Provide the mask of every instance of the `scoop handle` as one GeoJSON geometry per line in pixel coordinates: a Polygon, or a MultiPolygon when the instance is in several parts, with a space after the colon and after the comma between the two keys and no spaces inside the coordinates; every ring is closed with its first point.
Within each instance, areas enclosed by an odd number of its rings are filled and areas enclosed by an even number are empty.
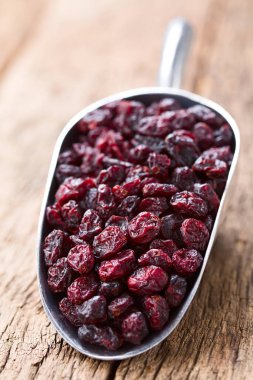
{"type": "Polygon", "coordinates": [[[179,88],[181,84],[184,69],[192,38],[193,32],[191,25],[185,20],[181,18],[176,18],[169,23],[166,31],[161,60],[160,67],[158,75],[158,86],[169,87],[174,87],[179,88]]]}

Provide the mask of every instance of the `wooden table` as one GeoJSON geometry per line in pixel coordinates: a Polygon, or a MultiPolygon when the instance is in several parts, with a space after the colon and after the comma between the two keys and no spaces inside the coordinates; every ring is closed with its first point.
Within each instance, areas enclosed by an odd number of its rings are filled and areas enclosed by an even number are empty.
{"type": "Polygon", "coordinates": [[[0,232],[0,365],[1,379],[97,379],[101,380],[164,379],[253,379],[253,265],[252,246],[253,206],[252,144],[253,134],[252,117],[253,95],[253,0],[155,0],[71,0],[0,0],[0,7],[0,154],[1,176],[0,197],[1,201],[0,232]],[[192,23],[196,33],[193,48],[185,78],[184,87],[211,98],[220,103],[234,115],[240,127],[242,138],[242,147],[238,187],[214,248],[200,289],[187,315],[173,334],[158,347],[136,358],[120,362],[101,362],[81,355],[69,347],[57,334],[44,313],[38,293],[35,269],[35,245],[38,216],[51,154],[57,135],[71,116],[92,101],[120,90],[155,84],[164,31],[168,20],[181,14],[192,23]]]}

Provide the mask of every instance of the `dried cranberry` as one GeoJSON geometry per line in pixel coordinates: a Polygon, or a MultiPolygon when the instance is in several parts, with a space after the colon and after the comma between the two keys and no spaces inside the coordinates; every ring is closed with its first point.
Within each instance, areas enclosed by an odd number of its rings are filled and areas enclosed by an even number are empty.
{"type": "Polygon", "coordinates": [[[188,248],[193,248],[199,250],[203,250],[205,249],[209,239],[209,233],[207,228],[203,222],[199,220],[191,218],[189,219],[185,219],[180,229],[181,231],[182,238],[185,244],[188,248]]]}
{"type": "Polygon", "coordinates": [[[45,263],[47,266],[51,266],[53,264],[61,257],[67,255],[68,252],[71,246],[71,242],[67,234],[60,230],[53,230],[45,239],[43,247],[44,257],[45,263]]]}
{"type": "Polygon", "coordinates": [[[78,317],[84,325],[85,324],[94,324],[104,322],[107,318],[107,303],[106,298],[102,295],[97,295],[85,301],[81,304],[77,306],[77,311],[78,317]]]}
{"type": "Polygon", "coordinates": [[[126,232],[128,227],[128,218],[126,217],[116,215],[112,215],[107,221],[105,225],[105,227],[110,226],[116,226],[120,227],[120,229],[124,232],[126,232]]]}
{"type": "Polygon", "coordinates": [[[94,265],[95,261],[93,253],[91,248],[89,244],[85,243],[81,244],[83,245],[77,245],[70,250],[67,257],[68,263],[72,269],[80,273],[80,274],[84,274],[89,273],[92,269],[94,265]]]}
{"type": "Polygon", "coordinates": [[[138,210],[141,212],[144,211],[151,212],[156,215],[159,216],[168,210],[169,205],[168,207],[167,199],[164,197],[148,197],[141,200],[138,210]]]}
{"type": "Polygon", "coordinates": [[[165,297],[170,308],[171,307],[176,307],[180,305],[185,296],[187,288],[187,284],[186,279],[175,274],[172,274],[169,280],[168,286],[165,291],[165,297]]]}
{"type": "Polygon", "coordinates": [[[119,251],[120,251],[127,242],[126,234],[118,227],[116,226],[108,226],[98,235],[94,238],[94,240],[93,244],[95,257],[98,259],[104,259],[108,258],[112,256],[119,251]]]}
{"type": "Polygon", "coordinates": [[[121,346],[123,342],[118,333],[108,326],[104,327],[100,327],[93,325],[84,325],[78,328],[78,335],[79,339],[84,340],[84,341],[92,344],[96,344],[104,347],[109,350],[115,351],[116,350],[121,346]]]}
{"type": "Polygon", "coordinates": [[[208,209],[207,203],[200,197],[194,193],[192,192],[187,191],[183,191],[178,193],[177,193],[171,198],[170,202],[172,209],[176,212],[199,218],[205,217],[207,213],[208,209]]]}
{"type": "Polygon", "coordinates": [[[139,345],[144,338],[148,335],[148,328],[145,317],[142,312],[134,312],[125,317],[122,323],[122,333],[124,340],[133,344],[139,345]]]}
{"type": "Polygon", "coordinates": [[[233,134],[231,129],[229,125],[227,124],[223,124],[219,129],[215,130],[214,135],[214,141],[216,146],[219,146],[228,145],[232,143],[233,134]]]}
{"type": "Polygon", "coordinates": [[[88,209],[84,214],[79,227],[79,235],[81,239],[87,240],[93,237],[98,234],[102,231],[102,221],[98,214],[95,210],[91,209],[88,209]]]}
{"type": "Polygon", "coordinates": [[[210,234],[211,232],[213,227],[213,223],[214,223],[213,219],[211,215],[207,215],[207,216],[204,221],[205,224],[209,232],[210,234]]]}
{"type": "Polygon", "coordinates": [[[166,285],[168,281],[168,277],[166,273],[162,268],[151,265],[152,266],[147,266],[138,269],[129,277],[127,282],[129,290],[139,295],[150,295],[161,291],[166,285]]]}
{"type": "Polygon", "coordinates": [[[168,184],[152,183],[148,183],[150,184],[145,184],[143,188],[142,187],[143,196],[146,197],[155,196],[159,196],[170,197],[175,194],[178,190],[176,186],[172,184],[168,184]]]}
{"type": "Polygon", "coordinates": [[[81,326],[82,324],[77,312],[77,305],[73,305],[68,299],[69,298],[64,297],[60,302],[59,304],[59,308],[61,312],[73,325],[77,326],[81,326]]]}
{"type": "Polygon", "coordinates": [[[65,225],[62,218],[60,206],[57,204],[53,204],[55,205],[49,206],[46,209],[46,217],[49,224],[54,227],[63,229],[63,230],[65,229],[65,225]]]}
{"type": "Polygon", "coordinates": [[[190,275],[194,273],[198,270],[202,263],[203,259],[201,255],[197,250],[193,249],[187,249],[183,248],[183,249],[177,251],[173,253],[172,258],[173,265],[177,273],[181,275],[186,275],[184,276],[190,275]]]}
{"type": "Polygon", "coordinates": [[[230,146],[224,146],[222,147],[217,147],[206,150],[201,154],[202,157],[210,159],[216,159],[224,161],[227,163],[231,162],[232,156],[231,150],[230,146]]]}
{"type": "Polygon", "coordinates": [[[130,238],[135,242],[138,243],[147,243],[149,242],[156,237],[159,233],[161,223],[159,218],[155,215],[149,212],[140,212],[136,217],[131,220],[128,226],[128,230],[130,238]]]}
{"type": "Polygon", "coordinates": [[[191,166],[198,157],[199,155],[199,149],[196,144],[194,140],[194,136],[188,132],[184,130],[178,130],[173,132],[166,137],[167,149],[170,155],[176,162],[178,166],[191,166]]]}
{"type": "Polygon", "coordinates": [[[175,130],[186,129],[191,129],[195,121],[195,117],[185,109],[180,109],[178,110],[166,112],[161,115],[161,118],[169,123],[169,131],[167,132],[171,132],[175,130]]]}
{"type": "Polygon", "coordinates": [[[167,322],[169,318],[169,308],[165,298],[159,295],[155,295],[151,296],[145,296],[143,300],[143,307],[144,311],[147,316],[150,327],[154,330],[161,330],[167,322]]]}
{"type": "Polygon", "coordinates": [[[205,184],[195,184],[194,187],[194,192],[204,199],[207,202],[209,211],[212,213],[216,214],[218,210],[220,203],[218,196],[214,190],[211,184],[207,183],[203,183],[205,184]]]}
{"type": "Polygon", "coordinates": [[[127,196],[134,195],[138,194],[141,187],[141,181],[139,178],[135,178],[133,179],[128,181],[121,185],[117,185],[112,188],[113,193],[114,197],[118,200],[121,200],[127,197],[127,196]]]}
{"type": "Polygon", "coordinates": [[[72,304],[79,304],[95,295],[96,292],[98,288],[98,281],[94,273],[92,271],[91,273],[84,275],[81,277],[79,277],[73,281],[71,285],[68,287],[67,292],[68,298],[72,304]]]}
{"type": "Polygon", "coordinates": [[[68,164],[61,164],[57,167],[56,172],[56,177],[59,183],[62,183],[66,178],[71,177],[75,177],[77,178],[81,176],[81,170],[79,166],[72,165],[68,164]]]}
{"type": "Polygon", "coordinates": [[[119,281],[112,281],[108,282],[101,282],[98,293],[103,295],[107,298],[114,298],[118,296],[122,291],[123,290],[123,286],[121,282],[119,281]]]}
{"type": "Polygon", "coordinates": [[[143,267],[144,266],[154,265],[160,267],[166,271],[166,272],[170,271],[170,270],[172,266],[172,262],[170,256],[162,250],[160,249],[151,249],[143,255],[142,254],[138,260],[139,265],[143,267]]]}
{"type": "Polygon", "coordinates": [[[150,148],[143,144],[140,144],[130,150],[129,155],[130,161],[136,164],[141,164],[145,162],[147,159],[150,152],[151,154],[151,152],[150,148]]]}
{"type": "Polygon", "coordinates": [[[162,99],[160,102],[156,102],[152,103],[148,108],[147,106],[147,114],[152,115],[156,114],[158,115],[164,112],[169,111],[176,110],[181,108],[180,104],[175,99],[171,98],[164,98],[166,99],[162,99]]]}
{"type": "Polygon", "coordinates": [[[135,258],[134,251],[132,250],[128,249],[126,250],[121,252],[113,259],[104,261],[100,264],[98,272],[99,272],[99,276],[102,281],[111,281],[117,279],[119,279],[129,274],[134,269],[135,265],[135,258]]]}
{"type": "Polygon", "coordinates": [[[181,237],[180,232],[180,228],[182,223],[184,219],[183,215],[177,214],[171,214],[166,216],[161,219],[161,230],[162,236],[166,239],[172,239],[178,241],[181,237]]]}
{"type": "Polygon", "coordinates": [[[192,167],[195,172],[204,174],[208,177],[211,178],[223,177],[227,172],[227,166],[226,162],[222,161],[223,160],[205,158],[201,155],[195,162],[192,167]]]}
{"type": "Polygon", "coordinates": [[[61,209],[61,213],[64,224],[64,228],[69,232],[75,234],[78,230],[79,225],[81,218],[81,214],[79,206],[76,201],[72,200],[70,200],[70,201],[64,204],[61,209]]]}
{"type": "Polygon", "coordinates": [[[104,109],[100,108],[90,112],[81,119],[78,124],[78,127],[81,132],[86,132],[86,131],[88,127],[90,128],[95,126],[106,125],[108,124],[112,117],[112,112],[108,109],[104,109]]]}
{"type": "Polygon", "coordinates": [[[92,189],[88,189],[86,193],[84,198],[83,199],[80,203],[83,209],[87,210],[88,209],[93,209],[96,207],[97,201],[97,195],[98,191],[97,188],[90,188],[92,189]]]}
{"type": "Polygon", "coordinates": [[[97,178],[97,183],[100,184],[106,184],[111,187],[122,182],[125,176],[125,170],[123,166],[112,165],[114,166],[110,166],[108,169],[102,170],[101,170],[97,178]]]}
{"type": "Polygon", "coordinates": [[[188,112],[194,116],[197,121],[199,121],[207,123],[212,125],[216,125],[220,123],[220,120],[218,116],[210,109],[205,106],[201,105],[195,105],[189,108],[188,107],[188,112]]]}
{"type": "Polygon", "coordinates": [[[189,168],[186,166],[182,167],[179,167],[175,168],[172,174],[172,182],[181,190],[192,190],[194,185],[198,180],[196,175],[193,170],[189,168]]]}
{"type": "Polygon", "coordinates": [[[121,295],[113,300],[108,306],[108,313],[111,319],[112,318],[116,318],[118,317],[127,311],[131,305],[132,306],[134,304],[134,300],[133,299],[129,294],[125,293],[121,295]]]}
{"type": "Polygon", "coordinates": [[[136,134],[133,139],[132,142],[134,146],[141,144],[145,144],[150,150],[155,152],[157,153],[161,153],[166,150],[166,144],[164,140],[164,139],[157,137],[145,136],[136,134]]]}
{"type": "Polygon", "coordinates": [[[66,289],[69,284],[71,280],[71,270],[67,262],[67,258],[64,257],[59,259],[48,269],[48,277],[47,281],[50,288],[54,293],[62,292],[66,289]]]}
{"type": "Polygon", "coordinates": [[[178,248],[174,241],[170,239],[166,240],[158,239],[156,239],[152,241],[150,245],[150,249],[156,249],[161,250],[167,254],[167,255],[171,256],[178,248]]]}
{"type": "Polygon", "coordinates": [[[136,165],[132,167],[131,167],[128,172],[126,179],[127,182],[131,181],[137,178],[140,179],[142,179],[150,176],[151,174],[150,169],[146,166],[140,165],[136,165]]]}
{"type": "Polygon", "coordinates": [[[163,154],[151,153],[148,158],[148,161],[147,161],[153,176],[160,178],[165,178],[165,180],[168,176],[168,173],[171,165],[171,161],[168,157],[168,156],[163,154]]]}
{"type": "Polygon", "coordinates": [[[104,219],[108,218],[112,214],[115,207],[114,197],[113,196],[111,188],[107,185],[102,184],[98,186],[98,190],[97,203],[96,209],[100,217],[104,219]]]}
{"type": "Polygon", "coordinates": [[[214,139],[213,131],[208,125],[208,124],[202,122],[198,122],[200,123],[195,124],[193,130],[195,137],[197,143],[200,149],[203,150],[207,149],[213,145],[214,139]]]}
{"type": "Polygon", "coordinates": [[[72,199],[72,200],[76,200],[79,199],[84,196],[85,192],[89,189],[96,186],[95,181],[91,178],[88,177],[84,179],[70,177],[65,179],[65,181],[61,184],[56,193],[55,196],[56,201],[61,205],[72,199]]]}
{"type": "Polygon", "coordinates": [[[141,119],[139,123],[136,127],[136,129],[140,134],[148,136],[157,137],[165,137],[168,133],[170,130],[169,122],[162,117],[158,116],[148,116],[146,117],[141,119]]]}
{"type": "MultiPolygon", "coordinates": [[[[82,163],[80,167],[81,171],[82,174],[85,175],[90,174],[88,175],[93,175],[98,173],[100,169],[104,168],[103,167],[104,153],[100,152],[99,149],[89,146],[88,145],[82,157],[82,163]]],[[[100,129],[99,127],[99,131],[101,131],[100,129]]]]}
{"type": "Polygon", "coordinates": [[[121,216],[127,216],[130,218],[132,218],[136,213],[140,200],[139,196],[133,195],[132,196],[128,196],[124,199],[122,201],[118,206],[116,210],[116,213],[121,216]]]}
{"type": "Polygon", "coordinates": [[[75,165],[79,163],[78,155],[77,154],[74,150],[70,149],[67,150],[59,154],[59,156],[58,160],[59,164],[75,165]]]}

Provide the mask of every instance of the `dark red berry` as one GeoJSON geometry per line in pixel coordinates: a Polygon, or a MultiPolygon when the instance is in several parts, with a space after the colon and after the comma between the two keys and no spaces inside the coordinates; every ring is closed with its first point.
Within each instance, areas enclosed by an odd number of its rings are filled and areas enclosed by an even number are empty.
{"type": "Polygon", "coordinates": [[[207,177],[212,178],[223,177],[227,172],[227,165],[224,161],[216,159],[210,159],[200,156],[194,163],[192,167],[194,171],[198,173],[205,174],[207,177]]]}
{"type": "Polygon", "coordinates": [[[149,156],[147,161],[150,169],[153,176],[160,178],[165,178],[165,180],[168,176],[169,170],[171,166],[171,161],[169,157],[168,159],[168,156],[164,154],[151,153],[149,156]]]}
{"type": "Polygon", "coordinates": [[[105,347],[105,348],[109,350],[116,351],[121,346],[123,342],[118,333],[108,326],[104,327],[100,327],[93,325],[84,325],[78,328],[78,335],[79,339],[89,343],[94,344],[105,347]]]}
{"type": "Polygon", "coordinates": [[[112,226],[117,226],[124,232],[128,231],[127,230],[128,224],[128,218],[126,217],[116,215],[112,215],[107,221],[105,225],[105,227],[112,226]]]}
{"type": "Polygon", "coordinates": [[[209,127],[208,124],[202,122],[198,122],[200,123],[195,124],[193,130],[193,132],[195,136],[196,141],[200,149],[203,150],[207,149],[213,145],[214,141],[214,137],[212,128],[209,127]]]}
{"type": "Polygon", "coordinates": [[[168,321],[169,317],[169,308],[165,298],[159,295],[155,295],[151,296],[145,296],[143,300],[143,307],[144,311],[147,316],[149,324],[152,330],[161,330],[168,321]]]}
{"type": "Polygon", "coordinates": [[[175,168],[172,174],[172,182],[181,190],[193,190],[194,184],[198,182],[199,181],[194,171],[186,166],[182,167],[179,167],[175,168]]]}
{"type": "Polygon", "coordinates": [[[162,117],[158,116],[148,116],[146,117],[141,119],[139,123],[136,128],[137,132],[143,135],[155,137],[165,137],[168,133],[170,130],[169,122],[162,117]]]}
{"type": "Polygon", "coordinates": [[[91,273],[84,275],[81,277],[79,277],[73,281],[71,285],[68,287],[67,292],[68,298],[72,304],[79,304],[95,295],[98,288],[98,281],[94,273],[92,271],[91,273]]]}
{"type": "Polygon", "coordinates": [[[65,179],[69,177],[73,177],[77,178],[81,176],[81,170],[79,166],[72,165],[68,164],[61,164],[57,167],[56,172],[56,177],[59,183],[62,183],[65,179]]]}
{"type": "Polygon", "coordinates": [[[47,281],[49,286],[51,290],[55,293],[63,292],[71,282],[71,270],[68,264],[67,260],[68,259],[64,257],[59,259],[48,269],[48,277],[47,281]]]}
{"type": "Polygon", "coordinates": [[[72,200],[70,200],[70,201],[64,204],[61,209],[61,213],[64,224],[64,227],[67,232],[75,234],[78,231],[79,225],[81,218],[81,214],[79,206],[76,201],[72,200]]]}
{"type": "Polygon", "coordinates": [[[114,199],[111,188],[107,185],[102,184],[98,186],[97,203],[96,209],[99,215],[102,219],[106,219],[110,216],[111,216],[115,208],[115,204],[114,199]]]}
{"type": "Polygon", "coordinates": [[[171,256],[178,248],[174,241],[170,239],[166,240],[158,239],[156,239],[152,241],[150,245],[150,249],[159,249],[166,253],[167,255],[171,256]]]}
{"type": "Polygon", "coordinates": [[[133,312],[124,318],[122,324],[122,334],[125,341],[134,344],[139,345],[144,338],[148,335],[148,328],[146,320],[142,312],[133,312]]]}
{"type": "Polygon", "coordinates": [[[123,202],[120,202],[115,212],[119,215],[131,218],[137,213],[139,202],[140,204],[140,197],[139,197],[135,195],[131,195],[133,196],[128,196],[121,201],[123,202]]]}
{"type": "Polygon", "coordinates": [[[83,244],[79,245],[77,245],[70,250],[67,257],[68,263],[71,268],[81,274],[85,274],[90,272],[93,268],[95,261],[91,246],[88,244],[84,242],[83,244]]]}
{"type": "Polygon", "coordinates": [[[196,219],[191,218],[189,219],[185,219],[180,229],[181,231],[182,238],[185,244],[188,248],[193,248],[201,251],[205,249],[209,239],[209,232],[205,224],[201,221],[196,219]]]}
{"type": "Polygon", "coordinates": [[[151,212],[156,215],[159,216],[168,210],[169,206],[168,207],[167,199],[164,197],[149,197],[142,199],[142,201],[141,201],[138,209],[140,212],[145,211],[151,212]]]}
{"type": "Polygon", "coordinates": [[[184,219],[185,219],[183,215],[177,214],[171,214],[166,216],[161,219],[161,230],[162,236],[166,239],[170,239],[175,240],[177,241],[181,239],[180,230],[181,225],[184,219]]]}
{"type": "Polygon", "coordinates": [[[125,170],[123,166],[113,165],[108,168],[109,169],[101,170],[97,178],[97,183],[100,184],[106,184],[111,187],[122,182],[125,176],[125,170]]]}
{"type": "Polygon", "coordinates": [[[171,206],[174,211],[183,214],[199,218],[205,217],[208,211],[208,207],[206,202],[200,197],[194,193],[192,192],[186,191],[182,191],[173,195],[170,201],[171,206]]]}
{"type": "Polygon", "coordinates": [[[172,262],[170,256],[166,253],[160,249],[150,249],[149,251],[144,254],[142,254],[138,260],[139,265],[143,267],[145,266],[154,265],[162,268],[167,272],[169,272],[172,266],[172,262]]]}
{"type": "Polygon", "coordinates": [[[177,273],[181,275],[186,275],[184,276],[190,275],[196,272],[200,267],[202,263],[203,259],[201,255],[197,250],[193,249],[187,249],[183,248],[183,249],[177,251],[173,253],[172,258],[173,265],[177,273]]]}
{"type": "Polygon", "coordinates": [[[216,214],[218,210],[220,203],[218,196],[214,190],[211,184],[207,183],[203,183],[205,184],[195,184],[194,187],[193,191],[201,197],[207,202],[209,211],[212,213],[216,214]]]}
{"type": "Polygon", "coordinates": [[[184,278],[179,276],[175,274],[172,274],[169,280],[168,286],[165,291],[165,297],[169,306],[171,308],[179,306],[184,298],[186,293],[187,287],[187,282],[184,278]]]}
{"type": "Polygon", "coordinates": [[[45,239],[43,247],[44,256],[45,264],[48,266],[50,266],[56,262],[60,257],[65,256],[66,256],[71,246],[71,242],[67,234],[60,230],[53,230],[45,239]]]}
{"type": "Polygon", "coordinates": [[[70,200],[77,200],[82,198],[87,190],[91,188],[96,186],[95,183],[94,179],[88,177],[84,179],[70,177],[65,179],[65,180],[60,186],[57,191],[55,195],[55,198],[58,203],[62,205],[63,204],[70,200]]]}
{"type": "Polygon", "coordinates": [[[121,252],[113,259],[103,261],[100,265],[98,270],[100,279],[103,281],[111,281],[116,279],[120,279],[125,276],[129,274],[134,269],[135,265],[135,258],[134,251],[129,249],[126,250],[121,252]]]}
{"type": "Polygon", "coordinates": [[[209,232],[210,233],[211,233],[213,226],[214,222],[212,217],[211,215],[207,215],[207,216],[204,220],[204,222],[209,232]]]}
{"type": "Polygon", "coordinates": [[[216,125],[220,123],[220,119],[219,118],[215,113],[215,112],[205,106],[197,104],[189,108],[188,107],[188,112],[194,116],[197,121],[199,121],[207,123],[212,125],[216,125]]]}
{"type": "Polygon", "coordinates": [[[103,295],[107,298],[114,298],[118,296],[122,291],[123,290],[123,286],[121,282],[119,281],[112,281],[108,282],[101,282],[100,285],[98,293],[103,295]]]}
{"type": "Polygon", "coordinates": [[[88,240],[101,232],[103,224],[101,219],[96,211],[92,209],[88,209],[84,214],[79,227],[79,234],[80,238],[84,240],[88,240]]]}
{"type": "Polygon", "coordinates": [[[198,157],[199,155],[199,149],[196,143],[192,134],[184,130],[178,130],[173,132],[166,137],[167,149],[170,155],[176,162],[178,166],[191,166],[198,157]]]}
{"type": "Polygon", "coordinates": [[[221,146],[228,145],[232,143],[233,134],[231,129],[229,125],[227,124],[223,124],[220,128],[214,131],[214,141],[216,146],[221,146]]]}
{"type": "Polygon", "coordinates": [[[186,129],[191,129],[194,124],[195,121],[195,117],[185,109],[181,109],[173,111],[167,112],[166,112],[161,115],[161,118],[169,123],[169,132],[171,132],[175,130],[186,129]]]}
{"type": "Polygon", "coordinates": [[[115,226],[108,226],[98,235],[94,238],[94,240],[93,244],[95,257],[98,259],[105,259],[110,257],[121,250],[127,242],[127,238],[126,235],[119,227],[115,226]]]}
{"type": "Polygon", "coordinates": [[[59,304],[59,308],[62,314],[75,326],[81,326],[82,324],[77,312],[77,305],[73,305],[68,299],[69,298],[64,297],[60,302],[59,304]]]}
{"type": "Polygon", "coordinates": [[[107,319],[107,303],[106,299],[103,295],[99,295],[91,298],[85,301],[81,304],[77,306],[77,313],[79,318],[83,324],[95,324],[103,322],[107,319]]]}
{"type": "Polygon", "coordinates": [[[171,184],[150,183],[143,185],[142,192],[144,197],[157,196],[162,196],[170,198],[173,195],[178,191],[177,187],[175,185],[171,184]]]}
{"type": "Polygon", "coordinates": [[[134,300],[133,299],[129,294],[125,293],[121,295],[113,300],[108,306],[108,313],[110,318],[114,318],[114,319],[118,317],[127,311],[131,305],[132,306],[134,304],[134,300]]]}
{"type": "Polygon", "coordinates": [[[82,132],[86,132],[89,128],[94,128],[92,127],[103,125],[103,126],[108,124],[112,117],[112,112],[108,109],[104,109],[100,108],[90,112],[82,118],[79,122],[77,126],[80,131],[82,132]]]}
{"type": "Polygon", "coordinates": [[[203,157],[209,159],[216,159],[227,162],[228,164],[232,159],[232,154],[230,146],[225,146],[221,147],[215,147],[204,151],[201,155],[203,157]]]}
{"type": "Polygon", "coordinates": [[[135,242],[138,243],[147,243],[149,242],[156,237],[159,233],[161,223],[159,218],[155,215],[149,212],[140,212],[136,217],[131,220],[128,226],[128,230],[130,238],[135,242]]]}
{"type": "Polygon", "coordinates": [[[168,281],[168,277],[165,271],[161,268],[152,265],[150,266],[146,266],[142,268],[137,269],[129,278],[127,283],[130,291],[139,295],[151,295],[161,291],[166,285],[168,281]]]}
{"type": "Polygon", "coordinates": [[[130,161],[136,164],[143,164],[147,159],[150,152],[151,154],[151,150],[146,145],[142,144],[140,144],[130,150],[130,161]]]}

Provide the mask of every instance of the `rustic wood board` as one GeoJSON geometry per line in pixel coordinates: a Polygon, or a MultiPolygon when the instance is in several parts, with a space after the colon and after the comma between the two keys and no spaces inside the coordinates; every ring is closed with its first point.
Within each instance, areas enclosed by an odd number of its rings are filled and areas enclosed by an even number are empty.
{"type": "Polygon", "coordinates": [[[0,145],[1,184],[0,189],[1,208],[0,223],[0,379],[146,379],[223,379],[253,379],[253,295],[252,225],[253,183],[252,168],[253,154],[252,143],[253,65],[253,4],[252,0],[195,0],[191,1],[145,0],[71,0],[0,0],[0,7],[0,145]],[[69,117],[94,100],[120,90],[147,85],[152,85],[155,81],[164,30],[168,20],[179,15],[187,18],[193,25],[196,32],[193,50],[186,74],[184,86],[220,102],[234,115],[240,127],[242,136],[242,148],[238,186],[214,248],[200,289],[188,313],[171,337],[156,348],[136,358],[120,362],[104,362],[90,359],[74,351],[61,339],[49,322],[42,308],[37,287],[35,269],[35,244],[38,215],[51,154],[56,137],[69,117]]]}

